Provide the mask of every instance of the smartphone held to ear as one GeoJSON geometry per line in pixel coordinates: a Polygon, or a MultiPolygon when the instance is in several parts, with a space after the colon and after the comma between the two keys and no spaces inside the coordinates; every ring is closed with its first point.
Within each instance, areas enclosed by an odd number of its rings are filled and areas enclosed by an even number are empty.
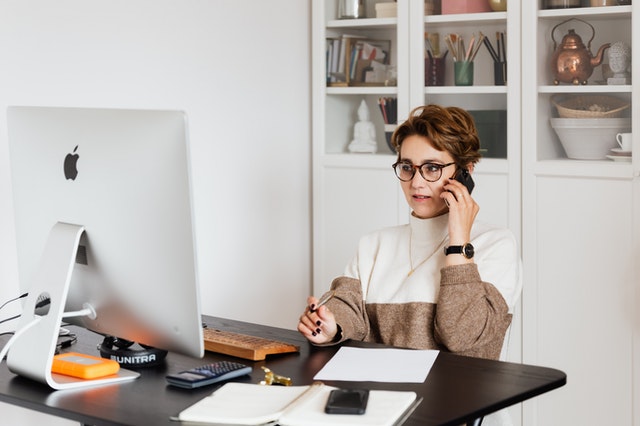
{"type": "Polygon", "coordinates": [[[325,408],[325,412],[328,414],[365,414],[369,393],[368,389],[335,389],[330,392],[325,408]]]}
{"type": "Polygon", "coordinates": [[[471,175],[467,169],[459,168],[454,175],[454,179],[463,184],[467,189],[470,195],[475,185],[471,175]]]}

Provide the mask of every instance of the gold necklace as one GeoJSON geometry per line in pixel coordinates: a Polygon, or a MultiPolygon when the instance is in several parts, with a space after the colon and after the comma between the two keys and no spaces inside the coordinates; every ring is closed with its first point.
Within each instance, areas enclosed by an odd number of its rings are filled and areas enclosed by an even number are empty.
{"type": "MultiPolygon", "coordinates": [[[[407,277],[410,277],[414,272],[419,267],[432,257],[435,252],[437,252],[437,250],[432,253],[424,259],[417,265],[413,268],[412,246],[412,237],[413,231],[411,227],[410,227],[409,250],[410,271],[408,272],[407,277]]],[[[438,244],[437,248],[439,249],[439,247],[443,244],[447,237],[447,235],[446,234],[442,241],[438,244]]]]}

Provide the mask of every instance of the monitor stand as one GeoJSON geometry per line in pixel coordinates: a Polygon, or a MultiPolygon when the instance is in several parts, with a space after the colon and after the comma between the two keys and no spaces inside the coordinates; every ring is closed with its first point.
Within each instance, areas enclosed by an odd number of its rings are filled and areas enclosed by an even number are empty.
{"type": "Polygon", "coordinates": [[[29,290],[14,340],[7,356],[7,364],[11,372],[49,385],[53,389],[71,389],[116,383],[131,380],[139,377],[139,373],[121,368],[117,374],[97,379],[88,380],[52,373],[51,369],[59,331],[63,318],[85,315],[95,317],[95,312],[91,306],[85,305],[83,310],[65,313],[64,309],[80,239],[84,231],[83,226],[58,222],[53,227],[47,239],[40,265],[29,290]],[[35,314],[36,305],[40,296],[48,296],[50,300],[49,311],[42,315],[35,314]]]}

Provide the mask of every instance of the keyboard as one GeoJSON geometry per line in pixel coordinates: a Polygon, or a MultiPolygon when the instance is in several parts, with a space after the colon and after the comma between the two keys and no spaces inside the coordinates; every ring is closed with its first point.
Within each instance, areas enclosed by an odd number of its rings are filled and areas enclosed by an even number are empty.
{"type": "Polygon", "coordinates": [[[210,328],[203,328],[204,345],[205,350],[234,356],[255,361],[264,360],[267,355],[296,352],[299,352],[299,346],[284,342],[270,339],[210,328]]]}

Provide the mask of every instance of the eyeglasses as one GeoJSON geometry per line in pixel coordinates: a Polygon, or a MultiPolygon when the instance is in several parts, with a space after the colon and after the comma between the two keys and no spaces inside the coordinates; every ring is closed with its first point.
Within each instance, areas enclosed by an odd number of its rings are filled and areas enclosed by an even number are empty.
{"type": "Polygon", "coordinates": [[[442,169],[451,165],[455,164],[455,162],[445,163],[447,164],[441,164],[430,162],[426,162],[420,165],[413,165],[412,163],[405,161],[399,161],[392,165],[396,175],[401,181],[406,182],[410,181],[414,178],[416,170],[419,170],[421,176],[428,182],[436,182],[442,177],[442,169]]]}

